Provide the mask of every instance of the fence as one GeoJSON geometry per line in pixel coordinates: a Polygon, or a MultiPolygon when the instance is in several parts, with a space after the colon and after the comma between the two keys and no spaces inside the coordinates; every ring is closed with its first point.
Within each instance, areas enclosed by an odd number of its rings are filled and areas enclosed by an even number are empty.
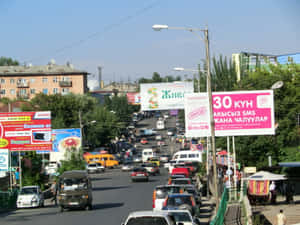
{"type": "Polygon", "coordinates": [[[17,189],[12,191],[8,191],[4,192],[0,191],[0,212],[12,210],[16,208],[16,204],[18,193],[17,189]]]}
{"type": "Polygon", "coordinates": [[[229,189],[225,188],[224,189],[222,196],[217,213],[215,217],[210,223],[210,225],[223,225],[224,221],[224,219],[226,211],[228,199],[228,190],[229,189]]]}

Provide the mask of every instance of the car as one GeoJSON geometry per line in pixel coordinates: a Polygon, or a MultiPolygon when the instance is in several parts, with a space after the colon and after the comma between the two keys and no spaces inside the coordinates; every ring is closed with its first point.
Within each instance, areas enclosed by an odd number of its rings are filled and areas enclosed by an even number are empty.
{"type": "Polygon", "coordinates": [[[164,114],[164,119],[168,119],[169,117],[169,115],[168,114],[164,114]]]}
{"type": "Polygon", "coordinates": [[[148,140],[146,138],[142,138],[140,142],[142,144],[148,144],[148,140]]]}
{"type": "Polygon", "coordinates": [[[184,187],[181,185],[160,185],[156,186],[153,192],[152,203],[153,210],[161,210],[163,206],[164,201],[168,194],[175,193],[184,193],[185,191],[184,187]]]}
{"type": "Polygon", "coordinates": [[[90,163],[86,165],[86,169],[88,173],[97,173],[98,171],[98,167],[96,163],[90,163]]]}
{"type": "Polygon", "coordinates": [[[173,183],[174,185],[173,180],[181,178],[185,178],[187,177],[183,174],[176,174],[169,176],[167,184],[168,182],[169,185],[173,183]]]}
{"type": "Polygon", "coordinates": [[[148,159],[148,160],[149,163],[153,163],[157,165],[159,168],[160,164],[160,158],[158,157],[152,157],[148,159]]]}
{"type": "Polygon", "coordinates": [[[160,161],[164,163],[170,162],[169,161],[171,157],[171,156],[167,154],[164,154],[160,156],[160,161]]]}
{"type": "Polygon", "coordinates": [[[138,163],[142,162],[142,155],[135,155],[137,156],[133,156],[133,161],[134,163],[138,163]]]}
{"type": "Polygon", "coordinates": [[[149,181],[149,174],[145,168],[141,167],[137,167],[133,168],[131,175],[131,178],[132,182],[139,181],[149,181]]]}
{"type": "Polygon", "coordinates": [[[161,140],[157,142],[157,146],[166,146],[166,142],[161,140]]]}
{"type": "Polygon", "coordinates": [[[128,125],[128,129],[135,129],[135,122],[133,122],[128,125]]]}
{"type": "Polygon", "coordinates": [[[182,185],[187,193],[192,194],[194,196],[196,203],[196,204],[201,205],[202,203],[202,197],[201,192],[198,192],[197,188],[194,186],[196,185],[190,184],[186,185],[182,185]]]}
{"type": "Polygon", "coordinates": [[[121,169],[121,170],[125,172],[126,171],[132,171],[134,167],[132,163],[124,163],[121,169]]]}
{"type": "Polygon", "coordinates": [[[177,224],[188,225],[200,225],[200,222],[198,218],[193,218],[189,210],[167,210],[168,214],[172,216],[175,220],[177,224]]]}
{"type": "Polygon", "coordinates": [[[97,171],[98,172],[104,172],[105,171],[105,167],[100,163],[96,163],[97,171]]]}
{"type": "Polygon", "coordinates": [[[169,194],[164,201],[162,210],[170,210],[185,209],[190,211],[193,217],[194,216],[199,216],[199,208],[196,204],[196,202],[193,195],[184,193],[182,194],[169,194]]]}
{"type": "Polygon", "coordinates": [[[162,140],[162,135],[156,135],[155,140],[159,140],[158,141],[162,140]]]}
{"type": "Polygon", "coordinates": [[[167,135],[170,136],[176,135],[175,134],[176,130],[173,128],[169,128],[167,131],[167,135]]]}
{"type": "Polygon", "coordinates": [[[42,192],[40,186],[36,185],[32,186],[26,186],[22,187],[18,195],[16,204],[17,206],[17,208],[24,208],[43,207],[44,205],[44,197],[42,192]]]}
{"type": "Polygon", "coordinates": [[[145,168],[149,174],[154,175],[154,176],[161,173],[160,172],[160,171],[158,166],[154,163],[145,163],[140,166],[144,168],[145,168]]]}
{"type": "Polygon", "coordinates": [[[148,225],[152,224],[159,225],[176,225],[175,219],[169,215],[167,211],[166,212],[162,211],[136,211],[131,213],[130,213],[125,221],[126,222],[121,224],[124,225],[148,225]]]}
{"type": "Polygon", "coordinates": [[[56,162],[49,162],[49,164],[45,166],[45,174],[47,175],[51,175],[56,174],[58,167],[59,169],[59,164],[56,162]]]}
{"type": "Polygon", "coordinates": [[[192,182],[190,178],[175,178],[177,179],[172,179],[170,184],[184,185],[191,184],[192,184],[192,182]]]}

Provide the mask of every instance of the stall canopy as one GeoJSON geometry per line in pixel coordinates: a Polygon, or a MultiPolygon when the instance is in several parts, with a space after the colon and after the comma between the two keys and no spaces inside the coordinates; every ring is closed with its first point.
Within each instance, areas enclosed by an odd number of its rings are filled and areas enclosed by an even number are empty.
{"type": "Polygon", "coordinates": [[[246,178],[248,180],[253,180],[262,181],[267,180],[269,181],[284,180],[286,179],[285,175],[271,173],[266,171],[260,171],[246,178]]]}

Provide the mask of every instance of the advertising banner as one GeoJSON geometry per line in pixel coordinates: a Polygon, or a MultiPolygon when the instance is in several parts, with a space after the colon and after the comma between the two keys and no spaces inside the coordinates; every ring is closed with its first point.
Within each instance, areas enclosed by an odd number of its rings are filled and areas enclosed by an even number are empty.
{"type": "MultiPolygon", "coordinates": [[[[215,136],[235,136],[258,135],[274,135],[275,133],[274,109],[273,90],[264,90],[262,91],[247,91],[225,92],[216,92],[212,94],[213,100],[213,112],[215,124],[215,136]]],[[[203,137],[210,136],[209,109],[207,93],[198,93],[191,95],[186,95],[185,104],[186,134],[187,137],[203,137]]]]}
{"type": "Polygon", "coordinates": [[[140,84],[141,108],[142,111],[155,110],[184,109],[184,97],[186,93],[194,93],[193,82],[174,82],[172,83],[154,83],[140,84]]]}
{"type": "Polygon", "coordinates": [[[8,171],[9,165],[9,153],[8,149],[0,149],[0,171],[8,171]]]}
{"type": "Polygon", "coordinates": [[[21,151],[52,150],[51,131],[51,114],[49,110],[44,112],[18,112],[0,113],[0,149],[8,149],[11,151],[21,151]]]}
{"type": "Polygon", "coordinates": [[[132,93],[128,93],[126,94],[128,103],[132,105],[140,105],[141,101],[140,93],[136,92],[130,92],[132,93]]]}
{"type": "Polygon", "coordinates": [[[54,152],[65,152],[65,150],[70,150],[74,149],[79,150],[79,149],[81,146],[81,133],[80,128],[73,128],[69,129],[53,129],[52,131],[53,151],[54,152]]]}

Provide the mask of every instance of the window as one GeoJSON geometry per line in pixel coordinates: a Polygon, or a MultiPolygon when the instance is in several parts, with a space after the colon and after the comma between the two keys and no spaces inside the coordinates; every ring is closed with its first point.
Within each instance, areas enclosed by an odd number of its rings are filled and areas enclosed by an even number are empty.
{"type": "Polygon", "coordinates": [[[69,93],[69,88],[63,88],[62,91],[63,94],[65,94],[69,93]]]}
{"type": "Polygon", "coordinates": [[[42,77],[42,82],[45,83],[49,82],[48,81],[48,78],[44,77],[43,79],[42,77]]]}
{"type": "Polygon", "coordinates": [[[31,78],[30,82],[33,83],[35,82],[35,78],[31,78]]]}
{"type": "Polygon", "coordinates": [[[1,95],[5,95],[5,89],[1,89],[0,92],[1,95]]]}
{"type": "Polygon", "coordinates": [[[68,77],[62,77],[62,81],[70,81],[70,78],[68,77]]]}
{"type": "Polygon", "coordinates": [[[46,88],[44,88],[43,91],[44,94],[48,94],[48,89],[46,88]]]}
{"type": "Polygon", "coordinates": [[[57,77],[53,77],[53,83],[57,83],[58,82],[58,78],[57,77]]]}
{"type": "Polygon", "coordinates": [[[15,80],[14,79],[10,79],[10,84],[14,84],[15,82],[15,80]]]}
{"type": "Polygon", "coordinates": [[[35,94],[35,89],[31,89],[30,92],[31,94],[35,94]]]}
{"type": "Polygon", "coordinates": [[[26,93],[26,89],[20,89],[19,93],[21,94],[19,95],[26,95],[27,91],[26,93]]]}
{"type": "Polygon", "coordinates": [[[11,95],[15,95],[15,89],[10,89],[10,93],[11,95]]]}
{"type": "Polygon", "coordinates": [[[189,158],[195,158],[196,156],[196,154],[189,154],[189,158]]]}
{"type": "Polygon", "coordinates": [[[55,94],[59,93],[59,92],[58,88],[53,88],[53,94],[55,94]]]}
{"type": "Polygon", "coordinates": [[[1,78],[1,84],[4,84],[5,83],[5,79],[1,78]]]}
{"type": "Polygon", "coordinates": [[[187,158],[187,154],[182,154],[181,153],[180,158],[187,158]]]}

